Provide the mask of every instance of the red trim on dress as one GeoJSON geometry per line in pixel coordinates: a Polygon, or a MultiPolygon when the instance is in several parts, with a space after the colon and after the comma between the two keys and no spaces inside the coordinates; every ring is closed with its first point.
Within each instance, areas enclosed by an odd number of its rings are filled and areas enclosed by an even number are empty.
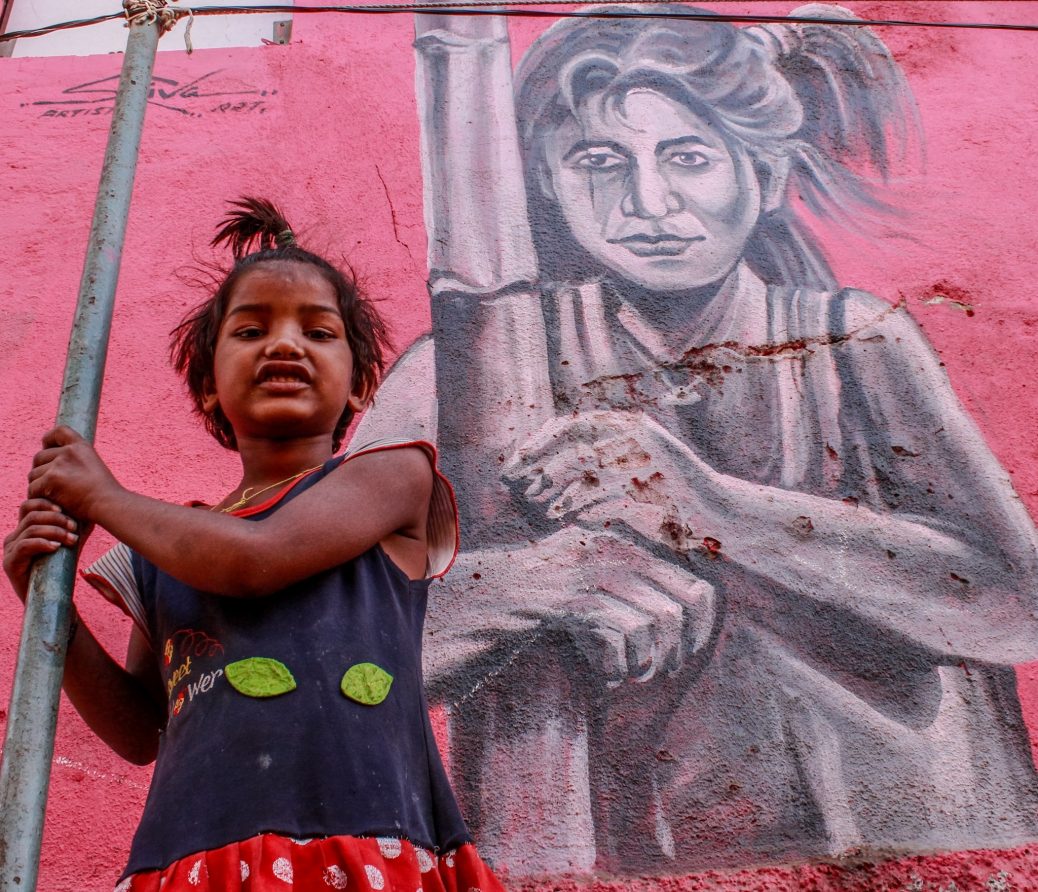
{"type": "Polygon", "coordinates": [[[160,870],[140,872],[124,879],[116,888],[116,892],[266,892],[278,892],[289,889],[324,890],[384,890],[388,892],[505,892],[503,885],[483,861],[472,843],[439,855],[400,839],[340,836],[297,841],[277,834],[263,834],[219,848],[189,855],[160,870]]]}

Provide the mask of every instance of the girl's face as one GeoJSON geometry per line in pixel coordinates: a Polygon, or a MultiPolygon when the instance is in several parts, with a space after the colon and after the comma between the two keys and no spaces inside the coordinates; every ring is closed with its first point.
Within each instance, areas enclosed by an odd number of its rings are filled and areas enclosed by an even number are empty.
{"type": "Polygon", "coordinates": [[[258,264],[243,274],[232,290],[214,349],[214,389],[205,395],[204,408],[209,413],[219,406],[232,426],[239,442],[250,439],[291,439],[326,435],[330,438],[347,404],[355,411],[363,409],[364,395],[353,392],[353,356],[345,336],[345,328],[333,287],[315,268],[303,263],[279,261],[258,264]]]}
{"type": "Polygon", "coordinates": [[[748,155],[740,147],[727,144],[715,127],[688,107],[650,89],[635,89],[615,101],[602,102],[600,93],[584,102],[579,112],[547,137],[546,154],[549,180],[543,187],[558,202],[577,242],[607,268],[642,287],[660,292],[700,288],[726,277],[742,255],[761,210],[761,190],[748,155]]]}

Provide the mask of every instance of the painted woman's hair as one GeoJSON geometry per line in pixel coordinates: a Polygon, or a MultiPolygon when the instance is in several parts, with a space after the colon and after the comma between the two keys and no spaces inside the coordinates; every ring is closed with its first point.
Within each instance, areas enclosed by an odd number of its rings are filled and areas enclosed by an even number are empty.
{"type": "MultiPolygon", "coordinates": [[[[266,199],[244,197],[231,203],[232,208],[220,223],[211,245],[229,247],[234,262],[210,298],[190,312],[171,334],[171,358],[175,369],[185,380],[196,411],[210,434],[224,447],[235,450],[237,445],[233,429],[219,406],[211,413],[204,410],[205,396],[214,389],[214,360],[217,338],[235,286],[245,272],[259,263],[270,262],[302,263],[313,267],[332,287],[343,319],[346,339],[353,356],[353,391],[372,396],[384,369],[384,353],[389,344],[386,325],[372,302],[361,293],[351,270],[344,272],[321,256],[299,246],[292,228],[280,210],[266,199]]],[[[338,449],[354,414],[347,405],[333,433],[334,448],[338,449]]]]}
{"type": "MultiPolygon", "coordinates": [[[[638,7],[638,12],[654,11],[663,19],[625,18],[617,16],[631,7],[596,7],[597,18],[564,18],[543,34],[524,56],[517,73],[517,108],[531,216],[544,278],[565,281],[586,274],[587,261],[558,235],[569,231],[557,205],[541,190],[545,170],[544,139],[592,96],[605,101],[620,99],[632,90],[649,88],[683,104],[713,123],[729,141],[737,141],[748,153],[764,187],[773,176],[796,192],[810,212],[853,226],[855,212],[891,210],[879,198],[873,184],[885,181],[918,130],[915,107],[905,79],[885,45],[865,26],[812,23],[768,24],[741,28],[722,21],[680,18],[680,12],[711,16],[707,11],[676,4],[638,7]]],[[[818,245],[785,198],[762,213],[744,256],[760,277],[769,283],[827,289],[835,287],[834,277],[818,245]]],[[[813,4],[791,12],[793,17],[854,19],[839,6],[813,4]]]]}

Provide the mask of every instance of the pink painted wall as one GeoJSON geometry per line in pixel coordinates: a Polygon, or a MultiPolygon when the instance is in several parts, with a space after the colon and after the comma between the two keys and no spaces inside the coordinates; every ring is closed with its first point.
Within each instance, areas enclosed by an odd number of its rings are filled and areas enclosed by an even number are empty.
{"type": "MultiPolygon", "coordinates": [[[[201,432],[166,361],[166,334],[201,292],[185,282],[183,272],[211,257],[206,245],[225,199],[244,193],[269,195],[303,224],[308,244],[348,258],[372,294],[382,299],[401,351],[429,328],[418,124],[414,96],[413,23],[405,16],[297,16],[291,46],[161,54],[141,152],[97,443],[123,484],[174,501],[223,493],[235,463],[201,432]]],[[[927,171],[903,183],[906,236],[855,237],[819,227],[839,280],[894,302],[903,300],[938,352],[959,397],[1033,517],[1038,517],[1037,387],[1030,372],[1038,353],[1038,316],[1029,304],[1038,227],[1034,214],[1038,51],[1034,35],[1009,32],[889,28],[881,34],[910,79],[927,139],[927,171]],[[936,293],[971,306],[928,302],[936,293]]],[[[53,421],[67,335],[106,135],[109,104],[93,90],[110,89],[120,60],[108,57],[5,59],[0,138],[4,325],[0,327],[4,454],[0,512],[11,526],[38,437],[53,421]],[[85,96],[99,101],[82,107],[61,104],[85,96]]],[[[41,890],[108,890],[118,874],[147,788],[149,772],[118,763],[65,704],[59,725],[41,890]]],[[[877,868],[850,855],[835,866],[799,866],[644,880],[637,888],[828,889],[1020,889],[1032,887],[1038,858],[1033,847],[1003,852],[913,858],[877,868]]],[[[861,17],[1024,22],[1038,21],[1038,3],[849,3],[861,17]]],[[[80,611],[114,653],[124,649],[129,622],[89,591],[81,591],[80,611]]],[[[0,603],[0,704],[7,701],[22,609],[10,592],[0,603]]],[[[1019,694],[1032,739],[1038,745],[1038,665],[1018,667],[1019,694]]],[[[516,19],[511,28],[516,59],[548,22],[516,19]]],[[[715,4],[717,10],[789,13],[789,5],[715,4]]],[[[109,543],[98,533],[85,550],[89,560],[109,543]]]]}

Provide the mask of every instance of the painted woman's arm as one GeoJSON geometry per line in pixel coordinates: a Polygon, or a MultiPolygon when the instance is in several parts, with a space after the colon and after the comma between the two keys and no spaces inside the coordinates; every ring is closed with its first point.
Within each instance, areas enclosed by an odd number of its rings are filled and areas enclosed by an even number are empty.
{"type": "Polygon", "coordinates": [[[553,413],[543,315],[536,286],[537,266],[527,215],[526,195],[513,100],[510,50],[506,19],[495,16],[442,16],[425,14],[416,16],[417,95],[421,129],[432,324],[436,348],[436,380],[439,408],[439,445],[447,473],[456,486],[465,538],[506,540],[519,534],[507,530],[515,519],[514,507],[498,476],[500,458],[553,413]]]}
{"type": "Polygon", "coordinates": [[[527,219],[526,197],[516,124],[507,20],[501,16],[450,16],[419,13],[416,18],[417,103],[421,129],[426,224],[429,248],[430,289],[434,298],[446,292],[484,295],[536,280],[537,266],[527,219]]]}
{"type": "Polygon", "coordinates": [[[846,457],[868,466],[851,497],[839,500],[756,483],[720,473],[645,414],[610,412],[543,433],[543,448],[533,447],[509,472],[550,515],[595,529],[627,530],[691,556],[733,563],[805,601],[824,604],[915,643],[944,660],[974,659],[1010,665],[1038,658],[1038,556],[1034,526],[1006,476],[955,397],[932,349],[904,311],[895,311],[874,325],[847,326],[855,334],[833,349],[856,384],[846,381],[840,417],[848,435],[844,449],[866,454],[846,457]],[[633,443],[650,461],[633,474],[623,451],[633,443]],[[595,482],[587,483],[582,475],[588,466],[595,470],[595,482]]]}

